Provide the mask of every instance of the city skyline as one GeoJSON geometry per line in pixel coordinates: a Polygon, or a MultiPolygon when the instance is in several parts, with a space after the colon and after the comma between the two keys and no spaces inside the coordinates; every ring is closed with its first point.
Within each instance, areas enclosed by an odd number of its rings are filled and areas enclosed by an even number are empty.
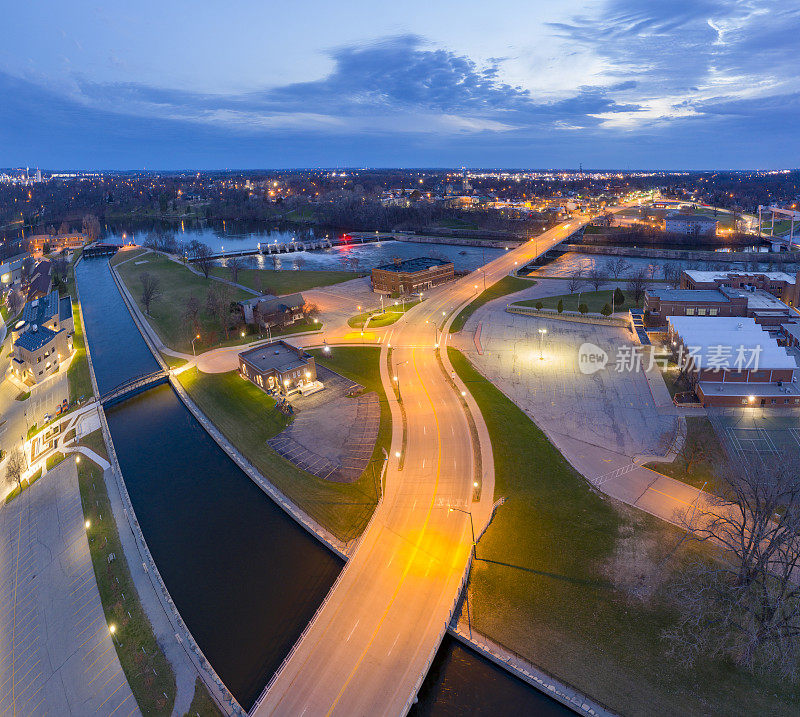
{"type": "Polygon", "coordinates": [[[36,37],[17,32],[0,51],[0,85],[7,100],[0,111],[5,165],[87,169],[211,169],[269,167],[591,167],[622,169],[777,169],[797,165],[797,150],[787,151],[800,94],[791,59],[800,17],[799,9],[770,2],[635,3],[619,0],[594,7],[575,2],[558,5],[511,3],[502,13],[473,3],[414,9],[376,9],[358,1],[342,10],[311,2],[275,10],[245,3],[223,10],[208,5],[166,8],[147,3],[113,13],[82,3],[66,8],[47,2],[48,24],[35,23],[40,7],[15,7],[7,12],[11,25],[37,27],[36,37]]]}

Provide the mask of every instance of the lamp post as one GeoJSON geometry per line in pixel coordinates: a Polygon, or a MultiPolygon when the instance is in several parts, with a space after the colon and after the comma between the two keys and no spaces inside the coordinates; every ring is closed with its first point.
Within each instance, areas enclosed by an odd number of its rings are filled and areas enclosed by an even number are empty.
{"type": "Polygon", "coordinates": [[[195,349],[195,341],[199,339],[200,337],[200,335],[196,335],[191,341],[192,344],[193,356],[196,356],[195,349]]]}
{"type": "Polygon", "coordinates": [[[538,330],[540,337],[540,360],[543,360],[543,338],[546,333],[547,333],[547,329],[545,328],[539,328],[538,330]]]}
{"type": "Polygon", "coordinates": [[[468,515],[470,519],[470,523],[472,538],[472,546],[473,558],[477,560],[476,546],[476,542],[475,538],[473,517],[471,511],[463,509],[456,507],[451,506],[448,508],[448,512],[457,511],[464,513],[468,515]]]}

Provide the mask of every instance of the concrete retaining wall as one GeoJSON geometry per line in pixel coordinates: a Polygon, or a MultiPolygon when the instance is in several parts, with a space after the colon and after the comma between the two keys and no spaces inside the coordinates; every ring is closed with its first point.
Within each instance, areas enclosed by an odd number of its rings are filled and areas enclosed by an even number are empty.
{"type": "Polygon", "coordinates": [[[544,308],[538,311],[535,307],[520,306],[512,304],[506,306],[506,312],[534,316],[541,318],[559,320],[587,324],[604,325],[631,328],[631,323],[629,319],[620,317],[612,316],[607,317],[600,314],[591,313],[583,314],[571,311],[565,311],[559,314],[557,310],[544,308]]]}

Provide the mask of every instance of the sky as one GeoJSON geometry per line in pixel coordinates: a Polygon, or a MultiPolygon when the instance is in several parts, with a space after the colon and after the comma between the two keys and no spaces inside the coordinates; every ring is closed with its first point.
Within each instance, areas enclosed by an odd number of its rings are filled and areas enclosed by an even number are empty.
{"type": "Polygon", "coordinates": [[[238,169],[308,167],[459,167],[670,169],[775,169],[800,167],[800,71],[800,0],[616,0],[591,2],[526,0],[405,3],[236,0],[104,2],[29,0],[4,7],[4,40],[0,47],[0,166],[28,166],[49,169],[238,169]]]}

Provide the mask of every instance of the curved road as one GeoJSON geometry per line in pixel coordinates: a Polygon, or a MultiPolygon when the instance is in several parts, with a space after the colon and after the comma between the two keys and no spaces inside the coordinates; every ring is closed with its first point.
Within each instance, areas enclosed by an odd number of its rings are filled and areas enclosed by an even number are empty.
{"type": "MultiPolygon", "coordinates": [[[[568,236],[580,225],[574,219],[503,255],[467,277],[432,292],[431,298],[408,312],[381,348],[381,375],[393,412],[392,451],[387,469],[385,496],[350,560],[309,627],[251,712],[256,715],[399,715],[407,711],[439,645],[467,570],[472,545],[469,509],[478,531],[489,517],[494,485],[490,443],[480,414],[468,396],[480,440],[475,448],[461,397],[450,385],[434,351],[437,327],[452,320],[456,308],[471,301],[482,288],[493,283],[568,236]],[[388,342],[392,342],[392,373],[398,375],[408,434],[401,468],[395,452],[402,451],[402,422],[387,366],[388,342]],[[483,476],[475,476],[473,454],[482,447],[483,476]],[[471,500],[474,480],[482,481],[480,502],[471,500]]],[[[444,350],[441,355],[447,370],[451,370],[444,350]]]]}

